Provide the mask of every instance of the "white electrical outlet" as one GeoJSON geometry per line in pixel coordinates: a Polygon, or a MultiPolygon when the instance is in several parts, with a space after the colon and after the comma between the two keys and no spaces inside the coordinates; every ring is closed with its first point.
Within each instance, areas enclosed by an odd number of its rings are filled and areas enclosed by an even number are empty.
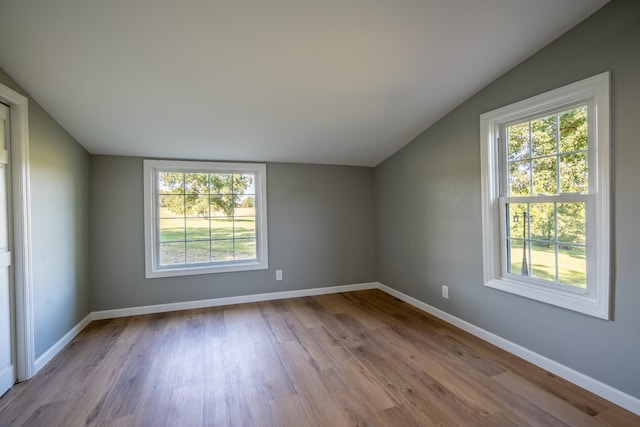
{"type": "Polygon", "coordinates": [[[279,281],[283,279],[283,271],[281,270],[276,270],[276,281],[277,279],[279,281]]]}
{"type": "Polygon", "coordinates": [[[449,297],[449,287],[446,285],[442,285],[442,297],[448,299],[449,297]]]}

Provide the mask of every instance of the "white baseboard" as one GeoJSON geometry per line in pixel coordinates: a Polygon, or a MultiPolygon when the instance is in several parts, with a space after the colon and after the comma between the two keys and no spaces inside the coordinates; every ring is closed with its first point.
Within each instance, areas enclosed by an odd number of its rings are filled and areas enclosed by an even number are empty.
{"type": "Polygon", "coordinates": [[[377,288],[417,308],[443,320],[475,336],[515,355],[529,362],[585,389],[640,416],[640,400],[632,396],[548,358],[463,320],[450,314],[380,283],[377,288]]]}
{"type": "Polygon", "coordinates": [[[239,296],[173,303],[134,307],[93,312],[93,319],[98,320],[137,315],[151,314],[174,311],[202,308],[221,306],[235,304],[256,302],[300,297],[372,289],[377,289],[379,284],[376,282],[367,283],[297,290],[239,296]]]}
{"type": "Polygon", "coordinates": [[[61,338],[51,347],[47,351],[37,358],[35,362],[34,375],[38,372],[48,363],[74,338],[93,320],[92,314],[90,313],[61,338]]]}

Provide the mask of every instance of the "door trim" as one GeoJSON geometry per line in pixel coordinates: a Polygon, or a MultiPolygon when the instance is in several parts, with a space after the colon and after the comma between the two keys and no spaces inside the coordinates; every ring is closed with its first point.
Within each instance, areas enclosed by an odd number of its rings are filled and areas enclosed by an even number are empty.
{"type": "Polygon", "coordinates": [[[28,99],[22,95],[0,83],[0,100],[10,107],[10,143],[11,161],[13,236],[15,304],[15,332],[16,358],[15,362],[17,381],[23,381],[33,377],[35,370],[35,346],[34,323],[32,258],[31,225],[30,184],[29,153],[28,110],[28,99]]]}

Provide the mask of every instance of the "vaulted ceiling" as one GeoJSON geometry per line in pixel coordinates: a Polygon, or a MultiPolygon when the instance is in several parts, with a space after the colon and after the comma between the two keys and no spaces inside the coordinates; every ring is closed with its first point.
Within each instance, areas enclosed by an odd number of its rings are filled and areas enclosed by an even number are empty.
{"type": "Polygon", "coordinates": [[[111,0],[0,0],[0,65],[90,153],[172,158],[316,163],[376,166],[474,93],[604,5],[606,0],[111,0]]]}

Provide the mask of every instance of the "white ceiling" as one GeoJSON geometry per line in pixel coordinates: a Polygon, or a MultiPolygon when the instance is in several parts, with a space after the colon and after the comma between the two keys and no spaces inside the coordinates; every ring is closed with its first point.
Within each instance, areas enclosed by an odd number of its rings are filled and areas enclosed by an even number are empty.
{"type": "Polygon", "coordinates": [[[0,65],[91,153],[175,158],[316,163],[376,166],[474,93],[598,9],[609,0],[130,0],[0,0],[0,65]]]}

